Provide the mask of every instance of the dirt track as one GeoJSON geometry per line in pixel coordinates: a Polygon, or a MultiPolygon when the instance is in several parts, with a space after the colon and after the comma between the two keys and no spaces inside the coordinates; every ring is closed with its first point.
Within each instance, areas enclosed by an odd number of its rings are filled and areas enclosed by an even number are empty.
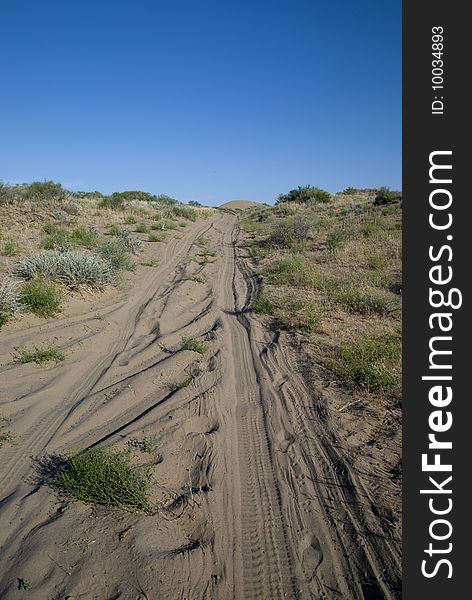
{"type": "Polygon", "coordinates": [[[18,598],[17,577],[32,583],[25,595],[39,600],[90,599],[156,600],[333,598],[356,599],[399,598],[399,546],[385,530],[376,511],[376,501],[344,458],[335,431],[331,431],[322,410],[317,410],[317,397],[302,377],[293,351],[283,335],[266,331],[248,308],[258,281],[237,243],[238,229],[236,218],[226,213],[188,226],[180,240],[175,236],[159,248],[160,266],[139,271],[133,287],[85,313],[78,313],[34,327],[2,332],[0,347],[2,390],[0,412],[12,418],[11,428],[17,430],[17,443],[1,449],[0,597],[18,598]],[[37,479],[37,457],[103,444],[124,445],[129,438],[156,434],[164,461],[152,467],[157,499],[171,498],[155,516],[113,512],[65,500],[37,479]],[[67,353],[67,361],[48,368],[11,363],[15,347],[37,345],[53,341],[67,353]],[[204,355],[180,349],[181,335],[206,337],[209,349],[204,355]],[[217,257],[204,266],[191,259],[201,250],[195,241],[203,234],[217,257]],[[171,392],[167,384],[183,380],[190,372],[196,376],[190,386],[171,392]],[[190,281],[188,275],[206,273],[207,283],[190,281]],[[94,318],[98,309],[105,319],[94,318]]]}

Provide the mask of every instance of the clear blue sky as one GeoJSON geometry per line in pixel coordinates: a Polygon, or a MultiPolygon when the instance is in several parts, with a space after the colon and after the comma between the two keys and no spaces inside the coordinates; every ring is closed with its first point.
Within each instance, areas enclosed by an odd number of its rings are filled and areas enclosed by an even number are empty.
{"type": "Polygon", "coordinates": [[[336,192],[348,186],[401,188],[401,2],[295,0],[282,2],[234,0],[64,1],[17,0],[0,3],[0,51],[3,63],[0,99],[0,179],[17,183],[51,178],[74,190],[98,190],[104,193],[132,189],[168,194],[184,201],[192,199],[212,204],[242,198],[271,202],[281,192],[309,183],[336,192]]]}

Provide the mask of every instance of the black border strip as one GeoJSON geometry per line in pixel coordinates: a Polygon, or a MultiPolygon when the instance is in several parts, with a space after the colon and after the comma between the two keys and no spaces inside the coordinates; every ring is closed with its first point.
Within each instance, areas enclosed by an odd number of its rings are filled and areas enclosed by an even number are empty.
{"type": "MultiPolygon", "coordinates": [[[[472,400],[466,374],[472,371],[472,350],[470,342],[469,294],[471,265],[470,258],[472,185],[469,181],[469,142],[470,120],[466,87],[470,77],[470,36],[465,11],[467,3],[431,1],[403,2],[403,186],[404,208],[404,401],[403,594],[406,599],[451,600],[468,597],[469,558],[470,512],[472,502],[467,491],[472,475],[469,459],[472,455],[472,423],[469,416],[472,400]],[[432,27],[443,27],[443,67],[444,89],[432,90],[433,33],[432,27]],[[460,291],[452,294],[455,303],[462,294],[461,308],[432,307],[429,298],[430,288],[448,293],[453,287],[460,291]],[[446,431],[436,434],[436,439],[452,443],[452,449],[428,449],[429,435],[440,425],[448,425],[452,417],[452,425],[446,431]],[[422,456],[426,452],[428,464],[434,462],[436,452],[442,465],[452,465],[452,471],[428,471],[422,468],[422,456]],[[440,331],[438,318],[429,321],[432,314],[440,312],[451,314],[452,328],[448,333],[440,331]],[[432,355],[429,344],[434,336],[450,336],[452,340],[438,339],[432,341],[434,349],[452,350],[452,354],[432,355]],[[453,220],[450,227],[443,230],[435,229],[428,221],[432,212],[435,224],[446,223],[450,213],[453,220]],[[430,161],[452,166],[451,170],[433,169],[430,183],[430,161]],[[443,111],[431,112],[434,95],[444,102],[443,111]],[[447,203],[451,196],[451,207],[441,210],[432,208],[431,203],[447,203]],[[433,284],[430,277],[444,279],[452,272],[450,283],[433,284]],[[452,376],[451,380],[422,380],[423,376],[452,376]],[[443,400],[449,385],[452,392],[452,401],[443,400]],[[434,396],[430,400],[430,388],[441,385],[434,396]],[[444,493],[420,493],[421,489],[439,492],[440,485],[444,493]],[[433,515],[432,510],[447,510],[444,515],[433,515]],[[430,359],[442,367],[431,368],[430,359]],[[431,533],[439,537],[445,540],[434,540],[431,533]],[[438,151],[452,154],[430,154],[438,151]],[[430,273],[434,265],[440,268],[430,273]],[[422,569],[431,575],[426,578],[422,569]],[[451,475],[453,480],[443,483],[451,475]]],[[[436,293],[433,302],[441,298],[436,293]]]]}

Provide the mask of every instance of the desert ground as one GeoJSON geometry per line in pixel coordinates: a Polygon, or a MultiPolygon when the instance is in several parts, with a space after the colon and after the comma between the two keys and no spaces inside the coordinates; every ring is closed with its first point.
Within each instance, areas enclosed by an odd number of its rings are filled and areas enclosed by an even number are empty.
{"type": "MultiPolygon", "coordinates": [[[[333,319],[309,328],[283,319],[260,309],[261,293],[272,285],[263,263],[273,259],[254,249],[265,216],[229,208],[208,211],[176,228],[169,228],[160,241],[144,241],[135,269],[124,274],[119,284],[99,291],[85,288],[70,292],[54,319],[23,312],[0,329],[0,412],[10,433],[0,448],[0,597],[8,600],[22,597],[43,600],[162,600],[391,599],[400,597],[399,409],[393,393],[346,381],[319,358],[320,352],[335,352],[333,342],[360,330],[364,334],[373,322],[381,333],[393,330],[392,312],[348,310],[339,294],[333,319]],[[149,481],[148,504],[140,509],[121,509],[76,499],[58,487],[55,477],[72,453],[102,447],[124,452],[135,466],[146,468],[149,481]],[[60,350],[61,359],[38,363],[20,360],[26,349],[53,348],[60,350]]],[[[4,206],[4,232],[9,212],[21,230],[40,228],[50,217],[40,210],[33,225],[31,212],[4,206]]],[[[124,215],[109,208],[100,217],[102,231],[111,223],[124,224],[124,215]]],[[[325,308],[322,290],[306,284],[306,291],[325,308]]],[[[11,274],[18,256],[4,261],[11,274]]],[[[304,286],[291,288],[298,298],[304,295],[304,286]]],[[[360,201],[346,200],[345,206],[358,206],[360,201]]],[[[334,259],[340,270],[344,254],[334,259]]],[[[15,240],[15,229],[6,232],[15,240]]]]}

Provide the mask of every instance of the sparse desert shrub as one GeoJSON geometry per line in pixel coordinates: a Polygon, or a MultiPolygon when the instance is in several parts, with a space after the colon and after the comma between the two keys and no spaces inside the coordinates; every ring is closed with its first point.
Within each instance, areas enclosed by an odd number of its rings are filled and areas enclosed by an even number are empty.
{"type": "Polygon", "coordinates": [[[15,438],[15,433],[9,430],[4,429],[10,421],[10,418],[0,414],[0,448],[6,443],[12,443],[15,438]]]}
{"type": "Polygon", "coordinates": [[[320,188],[314,187],[310,185],[305,186],[299,186],[298,188],[290,190],[288,193],[279,195],[276,201],[276,204],[287,202],[294,202],[308,204],[326,203],[330,201],[331,197],[330,193],[320,188]]]}
{"type": "Polygon", "coordinates": [[[161,194],[156,196],[155,196],[154,200],[159,203],[168,206],[172,206],[176,204],[178,204],[178,200],[175,199],[165,194],[161,194]]]}
{"type": "Polygon", "coordinates": [[[114,194],[110,196],[106,196],[98,200],[97,205],[100,208],[109,208],[115,210],[123,210],[125,206],[125,199],[119,195],[114,194]]]}
{"type": "Polygon", "coordinates": [[[137,221],[136,217],[130,215],[125,218],[125,224],[131,225],[137,223],[137,221]]]}
{"type": "Polygon", "coordinates": [[[302,247],[306,245],[307,241],[312,239],[316,225],[316,221],[315,217],[293,217],[276,223],[271,232],[268,240],[270,244],[283,248],[302,247]]]}
{"type": "Polygon", "coordinates": [[[45,202],[57,201],[63,199],[67,193],[60,183],[56,183],[52,181],[47,181],[43,182],[34,182],[29,185],[24,192],[24,197],[27,199],[32,201],[45,202]]]}
{"type": "Polygon", "coordinates": [[[56,208],[51,212],[51,216],[56,220],[62,223],[67,224],[71,222],[72,221],[71,217],[68,213],[63,210],[56,208]]]}
{"type": "Polygon", "coordinates": [[[334,255],[338,251],[342,249],[345,244],[346,240],[346,234],[339,229],[335,229],[328,232],[326,244],[327,251],[334,255]]]}
{"type": "Polygon", "coordinates": [[[115,272],[110,263],[102,258],[74,251],[61,252],[55,251],[45,251],[25,258],[17,262],[16,271],[19,276],[27,279],[44,278],[61,282],[73,289],[77,289],[82,285],[88,285],[92,287],[100,288],[115,281],[115,272]]]}
{"type": "Polygon", "coordinates": [[[274,261],[270,267],[267,273],[271,282],[281,285],[290,285],[298,287],[310,287],[314,289],[321,289],[330,285],[325,276],[316,272],[314,268],[307,259],[302,255],[296,254],[274,261]]]}
{"type": "Polygon", "coordinates": [[[58,250],[62,251],[69,250],[72,246],[72,242],[71,238],[69,234],[66,230],[56,227],[54,231],[43,238],[41,245],[44,249],[51,250],[58,250]]]}
{"type": "Polygon", "coordinates": [[[381,206],[390,204],[401,203],[402,201],[402,196],[401,192],[391,190],[387,187],[383,187],[378,190],[373,203],[375,207],[376,206],[381,206]]]}
{"type": "Polygon", "coordinates": [[[83,226],[79,226],[72,232],[71,236],[72,242],[76,245],[84,247],[91,249],[96,246],[99,240],[99,235],[95,228],[92,226],[87,227],[83,226]]]}
{"type": "Polygon", "coordinates": [[[257,314],[266,314],[273,315],[276,309],[275,305],[271,297],[267,293],[263,292],[259,292],[254,298],[252,302],[252,307],[253,311],[257,314]]]}
{"type": "Polygon", "coordinates": [[[202,354],[206,352],[208,348],[206,344],[202,341],[194,338],[190,338],[186,336],[182,336],[181,341],[182,349],[195,352],[202,354]]]}
{"type": "Polygon", "coordinates": [[[15,358],[15,362],[22,364],[32,363],[41,364],[47,362],[55,362],[57,363],[65,360],[65,353],[52,346],[41,348],[35,347],[31,349],[25,348],[20,349],[17,356],[15,358]]]}
{"type": "Polygon", "coordinates": [[[142,241],[135,237],[126,229],[122,229],[117,235],[121,242],[130,253],[137,254],[142,246],[142,241]]]}
{"type": "Polygon", "coordinates": [[[0,283],[0,328],[13,316],[21,309],[20,297],[15,284],[7,279],[3,279],[0,283]]]}
{"type": "Polygon", "coordinates": [[[19,254],[19,248],[13,241],[9,240],[5,242],[4,247],[4,254],[11,257],[19,254]]]}
{"type": "Polygon", "coordinates": [[[162,238],[159,236],[153,233],[150,233],[148,236],[148,242],[158,242],[162,241],[162,238]]]}
{"type": "Polygon", "coordinates": [[[173,208],[173,214],[177,217],[185,218],[193,222],[197,220],[198,213],[195,209],[187,206],[179,205],[175,205],[173,208]]]}
{"type": "Polygon", "coordinates": [[[362,289],[352,284],[339,285],[333,292],[333,300],[343,306],[347,311],[355,314],[368,315],[377,314],[383,316],[387,316],[399,307],[398,300],[391,294],[380,290],[370,289],[362,289]]]}
{"type": "Polygon", "coordinates": [[[282,300],[278,309],[275,315],[280,324],[287,329],[294,330],[309,334],[314,332],[321,323],[321,316],[314,302],[308,299],[285,296],[282,300]]]}
{"type": "Polygon", "coordinates": [[[20,192],[16,187],[5,184],[0,181],[0,205],[5,204],[13,204],[22,201],[23,197],[20,192]]]}
{"type": "Polygon", "coordinates": [[[126,270],[130,271],[135,269],[135,264],[131,256],[127,247],[121,239],[117,240],[108,240],[102,243],[98,248],[98,252],[101,257],[110,263],[114,271],[126,270]]]}
{"type": "Polygon", "coordinates": [[[149,225],[142,223],[138,225],[137,226],[135,229],[136,232],[141,233],[147,233],[151,230],[150,229],[149,225]]]}
{"type": "Polygon", "coordinates": [[[337,355],[330,366],[339,375],[347,381],[365,388],[370,391],[399,393],[401,377],[399,364],[401,353],[401,341],[398,336],[388,335],[365,336],[360,339],[344,345],[338,350],[337,355]]]}
{"type": "Polygon", "coordinates": [[[56,482],[59,488],[77,500],[87,503],[91,503],[124,510],[148,512],[151,508],[148,498],[149,480],[149,469],[132,465],[130,455],[125,452],[119,452],[111,449],[93,448],[80,451],[69,457],[63,469],[59,472],[56,482]]]}
{"type": "Polygon", "coordinates": [[[62,299],[61,295],[55,286],[42,280],[38,279],[26,282],[20,289],[20,300],[25,309],[43,318],[52,317],[57,314],[60,310],[62,299]]]}

